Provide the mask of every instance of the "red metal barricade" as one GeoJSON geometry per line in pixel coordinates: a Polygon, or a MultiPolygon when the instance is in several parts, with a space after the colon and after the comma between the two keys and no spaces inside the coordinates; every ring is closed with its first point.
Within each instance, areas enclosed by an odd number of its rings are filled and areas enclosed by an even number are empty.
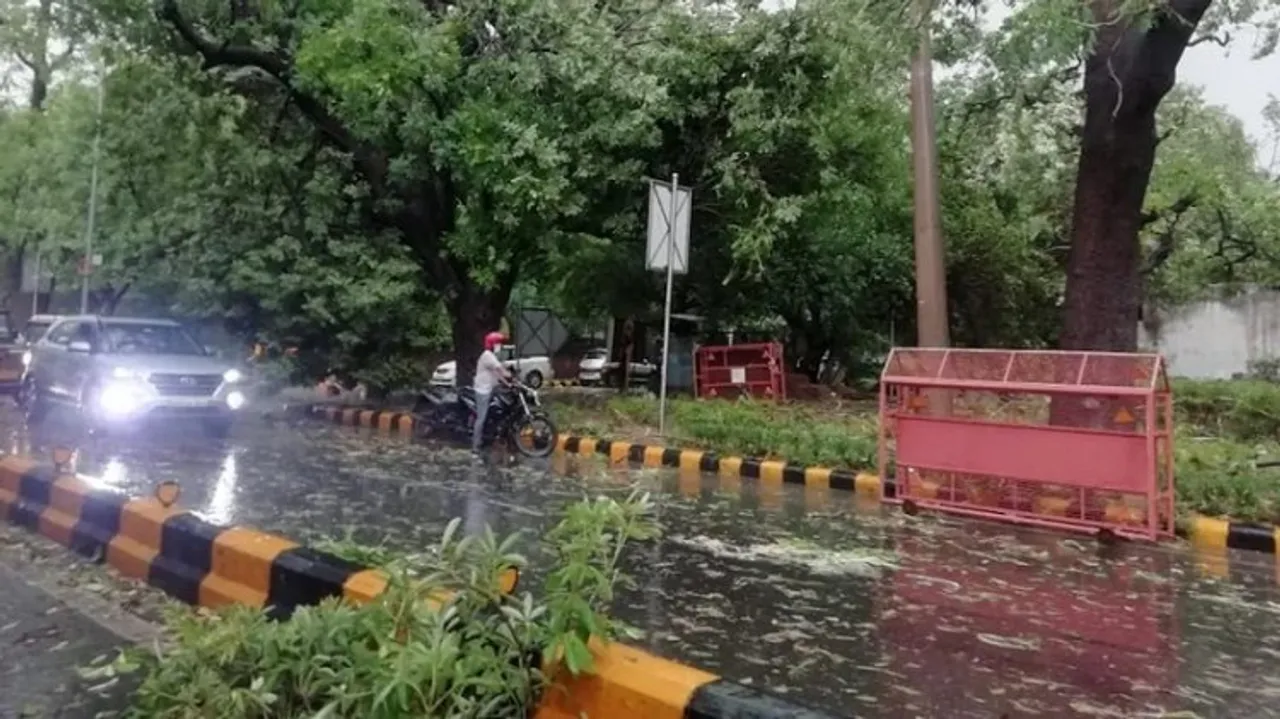
{"type": "Polygon", "coordinates": [[[881,375],[880,473],[893,479],[894,496],[884,498],[955,513],[1079,531],[1109,530],[1119,535],[1152,540],[1174,532],[1173,401],[1160,355],[1090,352],[894,348],[881,375]]]}
{"type": "Polygon", "coordinates": [[[700,397],[736,397],[744,395],[770,399],[786,399],[785,365],[782,345],[778,343],[759,343],[722,346],[704,346],[697,349],[696,395],[700,397]]]}

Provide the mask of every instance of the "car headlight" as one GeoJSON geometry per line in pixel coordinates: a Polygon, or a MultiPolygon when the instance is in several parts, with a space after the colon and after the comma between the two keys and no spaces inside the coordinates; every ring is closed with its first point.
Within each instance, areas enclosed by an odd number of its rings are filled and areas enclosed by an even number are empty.
{"type": "Polygon", "coordinates": [[[137,409],[140,403],[140,399],[135,389],[127,384],[113,382],[104,386],[98,397],[99,408],[106,414],[110,416],[121,416],[130,414],[137,409]]]}
{"type": "Polygon", "coordinates": [[[139,379],[143,376],[136,371],[126,367],[113,367],[111,375],[114,379],[139,379]]]}
{"type": "Polygon", "coordinates": [[[243,407],[246,402],[246,397],[241,391],[232,391],[226,396],[226,401],[228,408],[234,411],[243,407]]]}
{"type": "Polygon", "coordinates": [[[243,377],[242,373],[237,369],[232,368],[223,373],[223,379],[225,383],[235,383],[240,381],[243,377]]]}
{"type": "Polygon", "coordinates": [[[21,359],[24,367],[29,366],[32,360],[32,354],[29,350],[24,352],[21,359]]]}

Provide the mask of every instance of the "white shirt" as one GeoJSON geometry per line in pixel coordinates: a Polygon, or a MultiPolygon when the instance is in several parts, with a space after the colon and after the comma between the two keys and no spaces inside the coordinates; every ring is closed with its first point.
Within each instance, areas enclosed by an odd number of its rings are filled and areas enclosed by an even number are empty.
{"type": "Polygon", "coordinates": [[[505,369],[493,351],[485,350],[478,359],[473,385],[474,391],[478,393],[491,393],[506,375],[505,369]]]}

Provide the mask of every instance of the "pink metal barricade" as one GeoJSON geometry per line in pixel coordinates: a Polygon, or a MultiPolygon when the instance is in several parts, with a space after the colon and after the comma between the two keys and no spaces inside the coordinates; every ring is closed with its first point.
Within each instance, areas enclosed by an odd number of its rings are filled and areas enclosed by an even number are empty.
{"type": "Polygon", "coordinates": [[[879,465],[887,500],[954,513],[1078,531],[1109,531],[1121,536],[1151,539],[1174,534],[1173,410],[1163,359],[1159,355],[1091,352],[894,348],[881,375],[879,465]]]}

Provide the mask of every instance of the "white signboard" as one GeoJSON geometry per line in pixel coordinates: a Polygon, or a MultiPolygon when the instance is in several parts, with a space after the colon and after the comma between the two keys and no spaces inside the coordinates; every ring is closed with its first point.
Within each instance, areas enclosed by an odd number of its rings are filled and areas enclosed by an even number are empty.
{"type": "Polygon", "coordinates": [[[668,255],[672,258],[672,273],[687,274],[690,228],[691,188],[677,187],[676,200],[673,207],[671,182],[650,180],[649,191],[646,257],[646,268],[666,271],[668,255]],[[669,238],[674,235],[674,246],[670,245],[669,238]]]}
{"type": "Polygon", "coordinates": [[[734,367],[730,369],[731,377],[731,383],[737,385],[746,384],[745,368],[741,367],[734,367]]]}

